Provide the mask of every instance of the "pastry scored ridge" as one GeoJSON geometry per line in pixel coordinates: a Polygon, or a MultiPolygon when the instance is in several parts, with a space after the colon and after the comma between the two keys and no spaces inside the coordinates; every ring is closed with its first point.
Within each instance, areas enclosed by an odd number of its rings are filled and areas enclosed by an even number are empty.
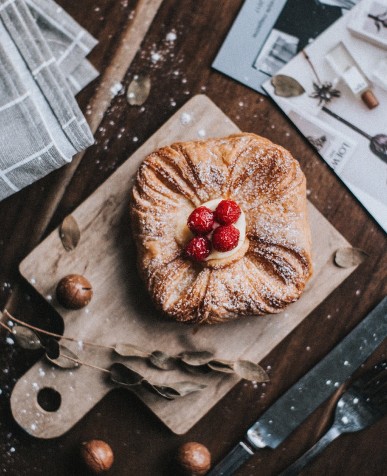
{"type": "Polygon", "coordinates": [[[241,133],[222,138],[177,143],[158,149],[147,157],[139,168],[132,192],[131,211],[132,230],[137,249],[139,271],[156,306],[171,317],[182,322],[212,324],[246,316],[280,312],[290,303],[298,299],[312,273],[310,230],[307,217],[305,177],[298,163],[287,150],[253,133],[241,133]],[[186,222],[191,212],[204,203],[218,198],[234,200],[244,212],[246,221],[246,239],[243,247],[234,256],[197,263],[187,259],[184,253],[184,243],[188,240],[186,222]]]}

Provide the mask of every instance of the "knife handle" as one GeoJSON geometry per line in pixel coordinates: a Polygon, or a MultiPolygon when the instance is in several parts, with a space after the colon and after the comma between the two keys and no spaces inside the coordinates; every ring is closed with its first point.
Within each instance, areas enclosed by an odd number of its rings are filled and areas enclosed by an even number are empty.
{"type": "Polygon", "coordinates": [[[254,452],[245,442],[241,441],[230,451],[224,459],[219,462],[217,466],[212,469],[206,476],[229,476],[233,474],[237,469],[250,459],[254,452]]]}

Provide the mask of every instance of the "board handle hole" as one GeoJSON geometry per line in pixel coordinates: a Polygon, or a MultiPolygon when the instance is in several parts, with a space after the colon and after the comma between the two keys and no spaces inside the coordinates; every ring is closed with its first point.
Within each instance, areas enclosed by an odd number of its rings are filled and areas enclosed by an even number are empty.
{"type": "Polygon", "coordinates": [[[45,388],[40,389],[38,393],[37,398],[38,403],[42,409],[48,412],[53,412],[57,411],[60,407],[61,403],[61,394],[52,388],[48,387],[43,387],[45,388]]]}

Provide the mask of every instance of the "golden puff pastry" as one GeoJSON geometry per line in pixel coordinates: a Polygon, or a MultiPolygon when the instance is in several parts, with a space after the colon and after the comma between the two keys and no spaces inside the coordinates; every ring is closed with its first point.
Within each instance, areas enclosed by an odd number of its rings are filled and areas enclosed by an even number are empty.
{"type": "Polygon", "coordinates": [[[139,168],[132,192],[131,211],[132,230],[137,249],[139,271],[156,306],[175,320],[188,323],[218,323],[245,316],[277,313],[299,298],[312,272],[310,232],[306,206],[306,181],[298,163],[288,151],[264,138],[251,133],[241,133],[222,138],[177,143],[158,149],[147,157],[139,168]],[[235,201],[243,212],[245,221],[245,233],[243,241],[234,254],[222,254],[198,263],[188,259],[184,252],[184,245],[193,236],[187,226],[187,219],[193,210],[208,202],[224,199],[235,201]]]}

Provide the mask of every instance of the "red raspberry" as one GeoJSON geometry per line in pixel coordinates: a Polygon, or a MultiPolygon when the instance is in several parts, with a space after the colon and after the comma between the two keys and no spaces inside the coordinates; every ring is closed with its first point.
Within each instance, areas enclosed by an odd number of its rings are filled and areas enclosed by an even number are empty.
{"type": "Polygon", "coordinates": [[[198,236],[200,237],[195,237],[190,240],[186,246],[185,249],[186,256],[194,261],[202,261],[206,259],[209,255],[211,251],[211,243],[208,238],[203,236],[198,236]]]}
{"type": "Polygon", "coordinates": [[[226,226],[220,226],[215,229],[212,236],[212,244],[214,249],[221,252],[225,252],[229,251],[233,249],[237,246],[239,239],[240,234],[239,230],[232,225],[228,225],[226,226]]]}
{"type": "Polygon", "coordinates": [[[208,208],[204,206],[202,206],[195,209],[190,215],[188,219],[187,224],[189,228],[194,234],[203,235],[207,234],[212,230],[214,223],[214,215],[213,211],[208,208]]]}
{"type": "Polygon", "coordinates": [[[223,225],[231,225],[237,221],[241,214],[241,210],[237,203],[231,200],[222,200],[218,205],[214,213],[215,217],[215,220],[219,223],[223,225]]]}

